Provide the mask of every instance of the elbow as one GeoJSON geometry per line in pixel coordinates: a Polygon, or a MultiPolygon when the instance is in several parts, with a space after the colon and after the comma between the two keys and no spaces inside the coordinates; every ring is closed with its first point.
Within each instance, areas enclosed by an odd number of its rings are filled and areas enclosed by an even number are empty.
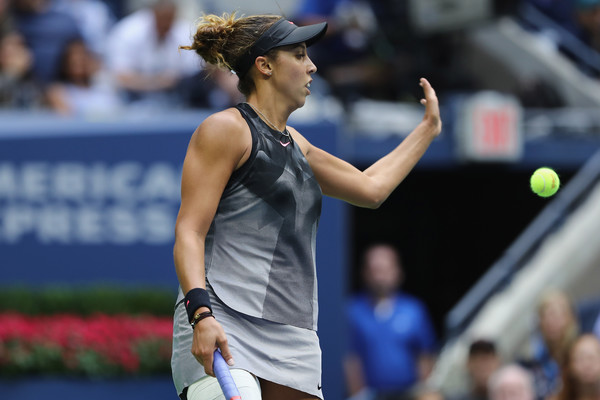
{"type": "Polygon", "coordinates": [[[383,204],[387,197],[388,196],[374,194],[369,196],[365,199],[365,200],[361,205],[362,207],[370,209],[377,209],[383,204]]]}
{"type": "Polygon", "coordinates": [[[383,203],[383,201],[379,201],[381,202],[376,202],[369,204],[370,205],[366,207],[373,210],[374,210],[379,208],[383,203]]]}
{"type": "Polygon", "coordinates": [[[383,203],[385,201],[381,200],[381,201],[376,200],[371,202],[365,205],[365,208],[372,209],[374,210],[379,208],[383,203]]]}
{"type": "Polygon", "coordinates": [[[378,209],[385,201],[388,197],[390,193],[380,184],[376,184],[371,186],[366,199],[366,204],[363,206],[370,209],[378,209]]]}

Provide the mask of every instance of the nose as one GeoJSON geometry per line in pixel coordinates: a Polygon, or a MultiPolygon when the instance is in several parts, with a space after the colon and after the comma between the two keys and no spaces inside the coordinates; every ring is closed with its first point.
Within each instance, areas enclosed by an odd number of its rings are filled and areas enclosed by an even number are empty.
{"type": "Polygon", "coordinates": [[[317,69],[316,65],[313,63],[311,59],[307,56],[308,64],[309,67],[308,72],[309,74],[313,74],[316,73],[317,69]]]}

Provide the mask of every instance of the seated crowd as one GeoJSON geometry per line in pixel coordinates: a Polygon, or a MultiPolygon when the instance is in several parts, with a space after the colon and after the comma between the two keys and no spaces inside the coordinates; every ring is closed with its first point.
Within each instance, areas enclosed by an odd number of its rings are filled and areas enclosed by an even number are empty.
{"type": "MultiPolygon", "coordinates": [[[[193,108],[222,109],[243,100],[236,88],[237,77],[227,71],[207,69],[193,53],[179,50],[179,46],[189,44],[194,18],[182,18],[186,2],[171,0],[129,0],[122,2],[110,0],[0,0],[0,108],[33,110],[48,109],[64,115],[111,115],[129,109],[154,110],[193,108]]],[[[462,93],[484,89],[464,67],[460,51],[465,32],[460,30],[424,36],[412,28],[410,2],[359,0],[298,0],[290,17],[300,25],[326,19],[329,24],[327,37],[309,53],[318,68],[314,84],[319,86],[318,93],[336,97],[345,107],[362,98],[389,101],[414,101],[418,96],[417,78],[425,75],[433,82],[442,101],[445,94],[462,93]]],[[[596,27],[600,0],[510,0],[527,1],[558,19],[592,48],[598,48],[598,33],[585,27],[596,27]],[[560,4],[573,6],[573,10],[552,13],[560,4]]],[[[523,106],[530,106],[525,97],[523,106]]]]}
{"type": "Polygon", "coordinates": [[[170,109],[190,107],[217,108],[236,103],[241,99],[236,91],[236,77],[221,71],[214,71],[215,79],[204,79],[205,70],[193,53],[179,50],[179,46],[189,44],[192,22],[178,18],[178,2],[171,0],[155,0],[117,19],[108,3],[98,0],[0,0],[0,108],[21,109],[49,109],[65,115],[110,116],[125,108],[149,110],[170,109]]]}
{"type": "MultiPolygon", "coordinates": [[[[398,386],[399,391],[391,387],[377,387],[376,381],[362,380],[357,386],[356,372],[347,375],[347,389],[351,400],[593,400],[600,399],[600,303],[596,300],[574,305],[564,290],[549,289],[540,296],[537,306],[537,324],[528,342],[520,346],[520,350],[510,356],[504,355],[498,344],[499,333],[497,338],[476,338],[471,341],[464,364],[467,379],[460,385],[452,384],[450,389],[436,386],[435,372],[415,376],[410,385],[398,386]]],[[[364,376],[390,375],[390,371],[379,371],[373,368],[387,369],[386,363],[381,361],[377,364],[362,362],[362,370],[371,369],[364,376]]],[[[356,365],[356,352],[352,347],[349,352],[349,361],[356,365]]],[[[384,338],[392,333],[384,333],[382,324],[377,334],[384,338]]],[[[353,317],[366,319],[355,312],[349,313],[351,321],[353,317]]],[[[418,370],[420,365],[414,364],[414,368],[418,370]]],[[[360,370],[361,365],[351,367],[360,370]]],[[[351,323],[351,332],[355,329],[351,323]]],[[[396,340],[401,340],[400,334],[396,340]]]]}

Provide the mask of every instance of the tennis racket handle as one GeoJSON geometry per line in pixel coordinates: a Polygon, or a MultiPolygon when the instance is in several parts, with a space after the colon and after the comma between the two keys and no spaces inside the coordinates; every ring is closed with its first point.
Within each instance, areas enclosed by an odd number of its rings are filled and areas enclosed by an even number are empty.
{"type": "Polygon", "coordinates": [[[222,356],[219,350],[215,350],[214,355],[213,370],[222,390],[226,400],[240,400],[242,399],[237,388],[229,370],[229,368],[226,362],[222,356]]]}

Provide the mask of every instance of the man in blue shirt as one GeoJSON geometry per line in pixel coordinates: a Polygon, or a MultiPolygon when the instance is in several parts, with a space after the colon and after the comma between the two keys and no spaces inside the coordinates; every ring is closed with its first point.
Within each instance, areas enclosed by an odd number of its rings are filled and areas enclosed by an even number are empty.
{"type": "Polygon", "coordinates": [[[363,390],[374,391],[377,400],[408,399],[409,392],[415,384],[428,377],[433,367],[436,350],[436,338],[429,315],[425,306],[420,300],[399,290],[404,277],[400,257],[397,251],[389,245],[378,244],[368,248],[365,254],[362,269],[362,276],[367,291],[351,298],[347,311],[350,333],[350,349],[346,365],[346,373],[349,393],[353,395],[363,390]]]}

